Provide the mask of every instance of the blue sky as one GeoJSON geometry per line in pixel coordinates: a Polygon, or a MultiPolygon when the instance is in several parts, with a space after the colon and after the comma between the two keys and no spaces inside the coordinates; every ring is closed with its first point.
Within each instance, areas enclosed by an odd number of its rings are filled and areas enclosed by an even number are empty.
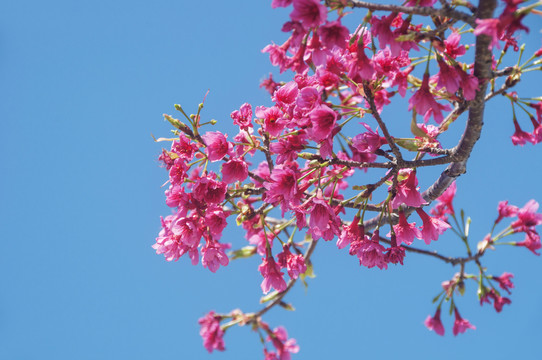
{"type": "MultiPolygon", "coordinates": [[[[174,112],[173,104],[179,103],[192,113],[209,88],[204,115],[219,120],[219,126],[231,130],[229,114],[243,103],[269,105],[269,97],[257,85],[272,69],[261,49],[271,41],[279,43],[286,38],[279,30],[288,17],[288,10],[271,10],[269,1],[192,2],[184,1],[53,1],[7,1],[0,6],[0,116],[1,228],[0,359],[263,359],[257,335],[247,328],[231,328],[225,337],[227,352],[209,355],[202,346],[197,319],[210,310],[224,313],[238,307],[248,312],[258,310],[261,276],[257,271],[258,259],[234,262],[214,274],[183,259],[176,263],[167,263],[150,248],[160,228],[159,215],[168,215],[161,186],[168,178],[156,160],[162,145],[153,142],[151,135],[167,136],[170,128],[160,114],[174,112]]],[[[438,261],[413,254],[406,257],[405,266],[382,271],[360,268],[356,260],[330,243],[319,246],[313,259],[317,276],[306,290],[298,287],[285,299],[296,307],[295,313],[274,309],[264,318],[271,326],[284,325],[302,348],[292,359],[357,358],[425,358],[454,359],[463,354],[484,355],[495,359],[516,358],[535,359],[542,330],[542,261],[524,249],[503,248],[486,256],[484,264],[496,275],[508,270],[516,275],[511,305],[498,314],[488,305],[480,309],[472,284],[457,302],[462,314],[478,327],[458,337],[451,336],[452,317],[442,316],[448,334],[443,339],[423,327],[424,318],[435,311],[430,299],[440,291],[440,283],[459,271],[438,261]]],[[[497,201],[506,199],[520,207],[532,198],[542,201],[540,157],[542,146],[513,147],[509,138],[513,131],[509,105],[497,98],[487,107],[486,125],[470,161],[467,173],[458,180],[459,191],[455,204],[473,218],[472,236],[482,239],[496,216],[497,201]]],[[[440,251],[461,255],[457,238],[447,233],[434,247],[440,251]]],[[[533,74],[520,88],[526,96],[539,96],[540,73],[533,74]]],[[[536,18],[529,23],[528,50],[541,47],[536,18]]],[[[244,243],[243,234],[235,228],[223,236],[237,246],[244,243]]],[[[398,112],[384,115],[400,118],[398,112]]]]}

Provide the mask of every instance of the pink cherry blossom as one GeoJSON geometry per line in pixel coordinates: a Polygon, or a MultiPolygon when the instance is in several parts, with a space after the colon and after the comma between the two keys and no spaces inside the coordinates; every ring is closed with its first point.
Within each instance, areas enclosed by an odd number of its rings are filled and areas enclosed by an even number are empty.
{"type": "Polygon", "coordinates": [[[277,360],[291,360],[291,354],[299,352],[299,347],[296,343],[296,339],[288,339],[288,335],[285,328],[279,326],[273,330],[272,334],[269,336],[267,340],[272,342],[273,345],[277,351],[277,360]]]}
{"type": "Polygon", "coordinates": [[[453,94],[459,89],[459,83],[460,79],[454,67],[450,66],[443,60],[439,59],[438,61],[439,69],[440,70],[437,75],[437,84],[436,88],[439,89],[445,87],[447,92],[453,94]]]}
{"type": "Polygon", "coordinates": [[[395,264],[400,263],[402,266],[405,255],[405,250],[403,247],[399,246],[393,246],[385,250],[385,257],[384,257],[386,262],[395,264]]]}
{"type": "Polygon", "coordinates": [[[229,258],[224,251],[224,246],[215,241],[208,241],[202,249],[202,263],[203,267],[208,268],[211,272],[215,273],[219,269],[220,265],[227,266],[229,262],[229,258]]]}
{"type": "Polygon", "coordinates": [[[291,279],[297,279],[300,274],[304,274],[307,269],[304,258],[302,254],[295,255],[290,252],[288,244],[283,246],[283,251],[277,255],[277,264],[282,268],[287,268],[287,272],[291,279]]]}
{"type": "Polygon", "coordinates": [[[471,324],[468,320],[461,318],[461,317],[457,308],[454,308],[455,312],[455,319],[453,327],[453,333],[455,337],[456,335],[460,333],[464,333],[468,328],[475,330],[476,328],[475,326],[471,324]]]}
{"type": "Polygon", "coordinates": [[[189,139],[183,134],[179,135],[179,140],[174,141],[171,147],[171,151],[186,161],[190,161],[194,158],[194,153],[198,150],[198,146],[189,139]]]}
{"type": "Polygon", "coordinates": [[[444,42],[445,46],[445,50],[446,54],[447,54],[455,59],[459,56],[466,54],[466,50],[465,46],[460,43],[461,37],[461,35],[456,31],[452,31],[452,32],[444,42]]]}
{"type": "Polygon", "coordinates": [[[439,235],[440,235],[449,228],[451,227],[449,224],[435,217],[431,217],[421,209],[416,209],[416,211],[422,220],[423,222],[421,229],[422,238],[428,246],[432,240],[437,242],[439,235]]]}
{"type": "Polygon", "coordinates": [[[317,0],[293,0],[293,7],[294,9],[290,15],[291,19],[299,21],[307,28],[316,27],[323,23],[327,17],[327,8],[317,0]]]}
{"type": "Polygon", "coordinates": [[[346,48],[346,40],[349,35],[349,30],[341,24],[340,20],[335,20],[319,27],[318,33],[324,46],[329,49],[333,49],[333,47],[346,48]]]}
{"type": "Polygon", "coordinates": [[[310,134],[311,138],[316,141],[322,141],[330,136],[335,126],[337,118],[337,113],[326,105],[319,105],[310,112],[309,116],[312,123],[312,131],[310,134]]]}
{"type": "Polygon", "coordinates": [[[436,122],[440,124],[442,122],[443,118],[441,111],[447,107],[436,102],[430,90],[429,85],[429,75],[425,73],[421,85],[417,92],[409,99],[409,105],[408,110],[410,111],[414,108],[418,114],[425,115],[432,111],[433,116],[436,122]]]}
{"type": "Polygon", "coordinates": [[[516,232],[521,231],[525,231],[534,227],[542,224],[542,214],[537,212],[539,205],[535,200],[531,199],[525,204],[523,208],[519,209],[517,213],[518,220],[512,223],[511,225],[516,232]]]}
{"type": "Polygon", "coordinates": [[[224,351],[225,349],[223,337],[224,333],[220,326],[220,322],[222,318],[211,311],[205,316],[199,319],[198,323],[199,323],[201,327],[200,332],[200,336],[202,336],[204,342],[204,346],[210,354],[214,350],[224,351]]]}
{"type": "Polygon", "coordinates": [[[289,6],[292,2],[292,0],[272,0],[272,2],[271,7],[274,8],[281,7],[285,7],[289,6]]]}
{"type": "Polygon", "coordinates": [[[241,128],[241,130],[246,130],[254,125],[252,125],[252,121],[252,108],[250,104],[244,103],[239,109],[232,112],[230,116],[233,119],[233,123],[241,128]]]}
{"type": "MultiPolygon", "coordinates": [[[[418,180],[417,180],[415,171],[408,171],[406,179],[398,183],[396,195],[392,202],[392,207],[395,209],[403,204],[414,207],[419,207],[426,203],[426,202],[418,191],[417,188],[418,180]]],[[[403,175],[405,172],[403,170],[403,175]]]]}
{"type": "Polygon", "coordinates": [[[312,237],[315,240],[322,238],[327,241],[332,240],[335,235],[339,235],[340,232],[339,227],[340,221],[336,214],[327,201],[323,199],[321,191],[319,191],[317,196],[311,199],[308,212],[310,213],[309,228],[308,232],[312,237]]]}
{"type": "MultiPolygon", "coordinates": [[[[396,235],[397,246],[403,243],[407,245],[411,245],[415,237],[421,239],[422,235],[419,229],[417,228],[415,223],[409,224],[402,210],[399,213],[399,220],[397,224],[393,226],[394,231],[396,235]]],[[[391,237],[391,233],[387,235],[391,237]]]]}
{"type": "Polygon", "coordinates": [[[226,136],[220,132],[208,132],[201,136],[205,142],[206,146],[206,153],[208,157],[209,161],[219,161],[231,151],[232,145],[226,140],[226,136]]]}
{"type": "Polygon", "coordinates": [[[429,316],[426,319],[424,323],[427,328],[434,331],[439,335],[443,336],[445,332],[443,325],[440,318],[441,309],[438,307],[435,314],[433,317],[429,316]]]}
{"type": "Polygon", "coordinates": [[[176,261],[187,252],[189,256],[193,265],[197,265],[199,261],[199,254],[197,248],[188,246],[180,241],[180,236],[175,235],[171,230],[171,224],[175,216],[171,215],[161,219],[162,229],[156,239],[156,243],[151,247],[155,249],[157,254],[164,254],[166,261],[176,261]]]}
{"type": "Polygon", "coordinates": [[[500,49],[498,33],[499,33],[500,19],[488,18],[490,19],[475,19],[477,26],[474,31],[475,36],[486,35],[491,38],[491,42],[489,46],[490,51],[495,45],[500,49]]]}
{"type": "Polygon", "coordinates": [[[274,94],[273,99],[279,106],[286,106],[294,103],[297,97],[299,92],[298,85],[295,81],[290,81],[276,90],[274,94]]]}
{"type": "Polygon", "coordinates": [[[504,305],[509,304],[511,304],[511,300],[505,297],[501,297],[494,289],[492,289],[488,291],[486,290],[480,298],[480,304],[483,305],[483,303],[491,303],[491,299],[492,300],[494,301],[494,307],[497,312],[501,312],[504,305]]]}
{"type": "Polygon", "coordinates": [[[227,184],[223,182],[216,180],[216,174],[213,173],[211,174],[197,179],[192,192],[194,198],[200,201],[203,201],[209,204],[215,204],[220,203],[224,201],[227,190],[227,184]]]}
{"type": "Polygon", "coordinates": [[[380,269],[387,269],[387,260],[383,250],[385,250],[383,246],[379,244],[379,233],[378,229],[374,231],[372,236],[370,240],[366,238],[360,241],[354,241],[351,245],[350,253],[354,250],[360,262],[360,264],[369,268],[372,268],[376,266],[380,269]]]}
{"type": "Polygon", "coordinates": [[[193,215],[188,217],[179,217],[172,222],[171,227],[171,231],[174,235],[178,236],[179,241],[187,246],[192,247],[197,247],[203,235],[203,231],[201,222],[199,217],[193,215]]]}
{"type": "Polygon", "coordinates": [[[229,184],[238,181],[244,181],[248,176],[248,166],[246,162],[241,159],[231,158],[230,160],[223,164],[222,169],[222,179],[225,183],[229,184]]]}
{"type": "Polygon", "coordinates": [[[267,256],[266,258],[262,258],[262,263],[259,267],[259,270],[264,279],[261,284],[261,287],[264,294],[266,294],[273,288],[279,292],[285,291],[287,285],[283,277],[284,273],[280,271],[280,269],[276,263],[272,256],[267,256]]]}
{"type": "Polygon", "coordinates": [[[498,282],[500,288],[505,290],[506,291],[510,294],[511,293],[509,289],[514,287],[514,285],[510,279],[514,276],[512,274],[505,272],[500,276],[493,276],[492,279],[498,282]]]}
{"type": "Polygon", "coordinates": [[[541,255],[535,251],[538,250],[542,248],[542,245],[540,237],[536,231],[532,230],[527,230],[525,240],[516,243],[516,246],[522,246],[526,248],[532,252],[536,255],[538,256],[541,255]]]}
{"type": "Polygon", "coordinates": [[[215,240],[219,240],[224,229],[227,225],[227,218],[228,214],[224,212],[223,208],[216,205],[213,205],[206,210],[204,220],[205,218],[205,225],[208,227],[209,231],[215,240]]]}
{"type": "Polygon", "coordinates": [[[504,217],[512,217],[516,216],[519,209],[517,206],[512,205],[508,205],[508,201],[500,201],[498,205],[498,217],[495,221],[496,224],[500,222],[504,217]]]}
{"type": "Polygon", "coordinates": [[[348,226],[344,225],[342,230],[337,241],[337,248],[342,249],[351,243],[355,240],[361,240],[364,235],[364,230],[363,225],[360,225],[359,222],[360,218],[357,216],[355,216],[352,222],[348,226]]]}

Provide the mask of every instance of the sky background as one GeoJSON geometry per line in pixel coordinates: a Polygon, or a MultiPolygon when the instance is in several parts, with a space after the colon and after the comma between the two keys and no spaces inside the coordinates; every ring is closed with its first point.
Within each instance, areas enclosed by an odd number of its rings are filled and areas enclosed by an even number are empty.
{"type": "MultiPolygon", "coordinates": [[[[168,136],[170,128],[161,113],[175,114],[173,104],[179,103],[192,114],[209,88],[203,116],[220,120],[217,129],[231,129],[229,114],[243,103],[270,105],[269,95],[257,86],[273,70],[261,49],[272,41],[282,43],[287,36],[279,30],[288,17],[289,9],[271,10],[269,1],[118,1],[4,1],[0,6],[0,246],[0,359],[263,359],[258,336],[248,328],[232,327],[225,336],[227,352],[208,354],[202,345],[197,320],[210,310],[226,313],[238,307],[247,312],[259,310],[261,276],[256,258],[234,262],[214,274],[200,265],[193,267],[185,258],[169,264],[151,248],[160,229],[159,216],[169,214],[161,186],[168,178],[156,159],[163,145],[153,142],[151,135],[168,136]]],[[[440,282],[451,278],[458,269],[424,256],[408,254],[404,266],[383,271],[361,268],[357,261],[332,243],[320,244],[313,258],[317,277],[311,280],[307,290],[297,286],[285,299],[296,307],[295,313],[275,308],[263,318],[273,327],[283,324],[302,349],[292,359],[411,358],[453,359],[474,354],[496,359],[539,357],[537,345],[542,334],[542,260],[523,248],[500,248],[484,257],[484,263],[495,276],[505,271],[515,274],[511,305],[498,314],[489,306],[479,307],[474,286],[468,282],[465,296],[456,300],[462,315],[478,328],[454,338],[451,331],[453,319],[442,313],[447,334],[443,338],[425,328],[422,321],[436,310],[430,300],[440,291],[440,282]]],[[[473,220],[471,237],[481,239],[491,227],[500,199],[522,207],[531,197],[542,201],[541,165],[542,146],[513,147],[509,137],[513,132],[510,107],[500,96],[488,105],[483,134],[472,155],[467,173],[458,180],[457,208],[464,208],[473,220]]],[[[450,255],[463,255],[459,240],[450,233],[442,236],[433,248],[450,255]]],[[[531,79],[518,88],[522,96],[540,96],[541,73],[530,73],[531,79]]],[[[527,54],[541,46],[535,18],[530,23],[527,54]]],[[[233,228],[222,237],[237,247],[245,244],[242,232],[233,228]]],[[[389,121],[407,121],[400,110],[386,110],[383,115],[389,121]]],[[[522,113],[519,120],[527,131],[531,125],[522,113]]],[[[464,126],[461,118],[454,131],[460,132],[464,126]]],[[[352,16],[356,21],[365,12],[352,16]]]]}

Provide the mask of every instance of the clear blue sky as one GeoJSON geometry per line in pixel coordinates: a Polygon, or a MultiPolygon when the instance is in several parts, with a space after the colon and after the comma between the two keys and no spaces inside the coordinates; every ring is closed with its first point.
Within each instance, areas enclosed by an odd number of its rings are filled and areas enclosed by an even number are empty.
{"type": "MultiPolygon", "coordinates": [[[[230,112],[243,103],[270,104],[267,94],[257,86],[272,69],[261,49],[271,41],[282,42],[286,36],[279,31],[289,11],[270,9],[270,1],[125,1],[20,1],[5,1],[0,7],[0,200],[0,274],[0,359],[263,359],[258,336],[247,328],[232,328],[225,337],[227,352],[208,355],[201,343],[197,319],[210,310],[224,313],[238,307],[246,311],[258,310],[261,277],[257,270],[257,259],[235,262],[214,274],[186,260],[168,264],[150,248],[160,228],[159,216],[168,214],[161,187],[168,177],[156,160],[162,146],[153,142],[150,134],[166,137],[170,128],[160,116],[179,102],[192,113],[204,94],[210,88],[204,115],[220,120],[227,130],[230,112]]],[[[538,359],[539,351],[535,348],[542,334],[542,260],[524,249],[506,248],[485,256],[485,263],[497,276],[506,270],[516,275],[511,305],[498,314],[490,306],[480,308],[472,284],[457,302],[462,314],[478,328],[457,337],[451,336],[452,317],[442,316],[448,334],[443,338],[424,328],[423,320],[435,311],[430,299],[440,290],[440,283],[459,270],[423,256],[408,255],[404,266],[382,271],[360,268],[356,260],[330,243],[318,248],[313,259],[317,276],[306,291],[299,287],[286,297],[297,309],[294,313],[275,309],[264,318],[271,326],[284,325],[302,348],[292,359],[396,358],[449,359],[479,355],[495,359],[538,359]]],[[[504,199],[521,206],[532,197],[542,202],[540,158],[542,146],[513,147],[509,138],[513,131],[509,106],[497,98],[488,108],[484,131],[470,162],[467,174],[459,179],[456,206],[465,209],[473,219],[472,236],[483,238],[495,216],[497,202],[504,199]]],[[[439,239],[436,249],[460,256],[458,240],[449,234],[439,239]]],[[[540,73],[521,87],[526,97],[539,95],[540,73]]],[[[238,246],[244,243],[242,232],[233,229],[223,237],[238,246]]],[[[535,28],[527,39],[531,50],[540,46],[540,35],[535,28]]]]}

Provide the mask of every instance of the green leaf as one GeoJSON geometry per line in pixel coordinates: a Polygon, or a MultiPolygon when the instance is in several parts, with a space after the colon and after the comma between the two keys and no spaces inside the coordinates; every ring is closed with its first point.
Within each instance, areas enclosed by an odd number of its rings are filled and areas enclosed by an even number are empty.
{"type": "Polygon", "coordinates": [[[417,112],[413,111],[413,115],[412,117],[410,129],[413,135],[419,137],[426,138],[430,138],[424,131],[417,126],[416,119],[416,113],[417,112]]]}
{"type": "Polygon", "coordinates": [[[279,294],[279,292],[275,290],[275,291],[272,292],[264,296],[260,299],[260,303],[262,304],[272,300],[278,296],[279,294]]]}
{"type": "Polygon", "coordinates": [[[289,311],[295,311],[295,308],[290,304],[283,301],[280,301],[279,304],[280,306],[289,311]]]}
{"type": "Polygon", "coordinates": [[[308,282],[307,284],[306,279],[307,277],[311,278],[315,278],[317,276],[314,274],[313,267],[313,266],[310,262],[307,266],[307,270],[302,275],[301,273],[299,277],[303,284],[304,284],[305,288],[308,288],[308,282]]]}
{"type": "Polygon", "coordinates": [[[240,258],[247,258],[252,256],[256,254],[257,251],[255,246],[246,246],[238,250],[233,251],[229,253],[231,260],[234,260],[240,258]]]}
{"type": "Polygon", "coordinates": [[[395,138],[394,140],[397,145],[405,149],[413,152],[418,151],[418,140],[414,139],[402,138],[395,138]]]}

